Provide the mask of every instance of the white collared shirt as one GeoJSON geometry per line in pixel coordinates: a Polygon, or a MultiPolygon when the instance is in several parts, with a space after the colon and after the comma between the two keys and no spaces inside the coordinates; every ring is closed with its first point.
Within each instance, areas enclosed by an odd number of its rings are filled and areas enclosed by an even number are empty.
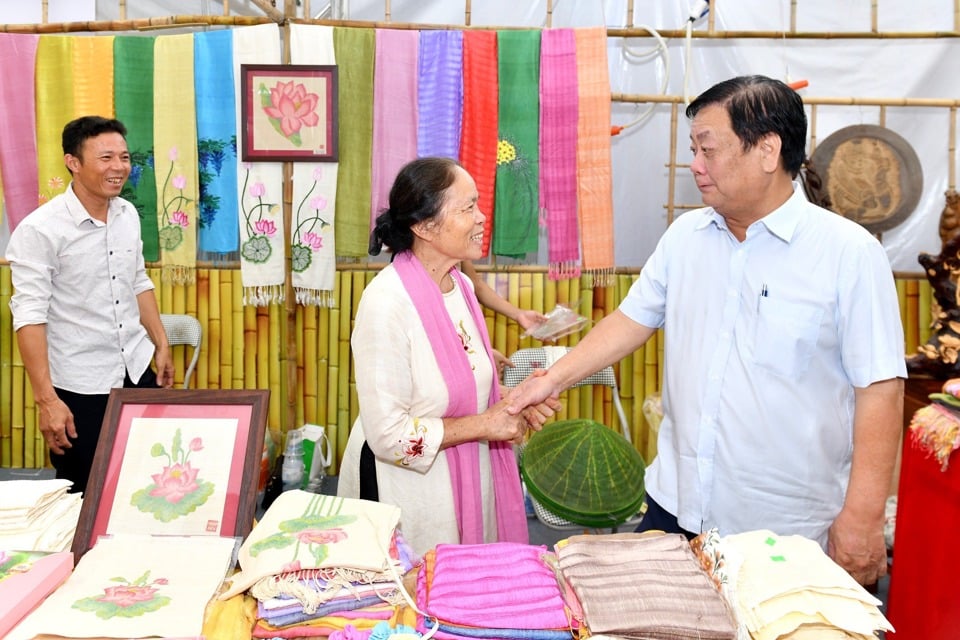
{"type": "Polygon", "coordinates": [[[67,190],[28,215],[12,233],[6,253],[11,269],[14,292],[10,302],[15,331],[26,325],[45,324],[51,381],[55,387],[83,394],[106,394],[113,388],[122,386],[126,371],[135,382],[149,365],[155,349],[140,321],[137,295],[155,287],[145,271],[138,213],[132,204],[120,197],[110,200],[106,223],[93,219],[76,197],[71,184],[67,190]]]}
{"type": "Polygon", "coordinates": [[[859,225],[807,202],[798,183],[792,197],[781,207],[748,227],[744,242],[737,242],[722,217],[711,208],[687,212],[670,225],[619,309],[644,327],[665,327],[663,403],[665,413],[658,437],[658,455],[648,469],[645,483],[651,496],[677,517],[681,528],[696,532],[718,527],[722,536],[766,527],[780,534],[799,534],[825,543],[827,530],[842,506],[851,464],[855,387],[906,375],[903,334],[893,275],[881,244],[859,225]]]}

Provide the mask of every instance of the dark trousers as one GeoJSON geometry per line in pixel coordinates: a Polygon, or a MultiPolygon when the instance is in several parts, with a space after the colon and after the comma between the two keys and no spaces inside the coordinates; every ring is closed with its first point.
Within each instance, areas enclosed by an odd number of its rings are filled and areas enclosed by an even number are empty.
{"type": "Polygon", "coordinates": [[[666,533],[682,533],[689,539],[694,538],[698,534],[682,529],[679,525],[677,517],[667,511],[648,495],[646,499],[647,503],[647,509],[641,521],[634,531],[639,532],[654,530],[662,531],[666,533]]]}
{"type": "MultiPolygon", "coordinates": [[[[73,482],[70,492],[85,492],[89,474],[92,466],[107,405],[109,394],[86,395],[55,388],[56,394],[70,410],[73,415],[77,438],[71,440],[72,448],[65,448],[62,455],[50,452],[50,461],[56,472],[56,478],[69,480],[73,482]]],[[[148,367],[137,383],[133,382],[127,373],[123,384],[124,388],[157,388],[156,373],[148,367]]]]}

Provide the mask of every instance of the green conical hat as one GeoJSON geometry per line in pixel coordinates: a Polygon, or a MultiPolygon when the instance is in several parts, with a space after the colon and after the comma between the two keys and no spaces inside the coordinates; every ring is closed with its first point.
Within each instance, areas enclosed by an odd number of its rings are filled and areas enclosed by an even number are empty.
{"type": "Polygon", "coordinates": [[[618,433],[599,423],[584,418],[550,423],[531,437],[523,451],[521,473],[529,492],[543,507],[566,520],[589,527],[612,527],[620,524],[637,514],[645,498],[644,481],[645,464],[641,455],[618,433]]]}

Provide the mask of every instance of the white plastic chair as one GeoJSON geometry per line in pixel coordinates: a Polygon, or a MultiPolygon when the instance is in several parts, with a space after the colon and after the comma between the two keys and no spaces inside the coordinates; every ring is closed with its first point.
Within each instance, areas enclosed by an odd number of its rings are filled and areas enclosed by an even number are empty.
{"type": "MultiPolygon", "coordinates": [[[[504,371],[504,386],[514,387],[525,379],[536,369],[547,368],[569,350],[569,347],[535,347],[517,350],[509,357],[514,367],[507,367],[504,371]]],[[[619,395],[619,391],[614,370],[611,365],[574,384],[570,388],[597,385],[606,386],[612,389],[612,399],[619,421],[622,434],[628,442],[632,442],[629,425],[619,395]]],[[[536,518],[545,525],[553,529],[565,531],[584,530],[584,526],[567,520],[549,511],[530,495],[536,518]]],[[[641,521],[642,512],[619,526],[632,530],[641,521]]],[[[520,446],[520,456],[522,460],[523,447],[520,446]]],[[[614,527],[612,532],[616,532],[619,527],[614,527]]]]}
{"type": "Polygon", "coordinates": [[[179,345],[188,345],[193,347],[192,357],[184,374],[183,388],[187,390],[193,372],[198,361],[202,339],[202,328],[200,322],[192,316],[184,314],[160,314],[160,318],[164,328],[170,346],[179,345]]]}

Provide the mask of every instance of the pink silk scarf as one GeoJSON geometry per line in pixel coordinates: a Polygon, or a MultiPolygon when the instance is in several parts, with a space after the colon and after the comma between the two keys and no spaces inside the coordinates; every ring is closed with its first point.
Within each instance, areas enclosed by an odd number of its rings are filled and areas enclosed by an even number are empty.
{"type": "Polygon", "coordinates": [[[39,190],[37,159],[34,77],[35,62],[39,36],[27,34],[0,34],[0,62],[4,71],[0,76],[0,104],[6,117],[0,118],[0,174],[3,178],[5,207],[8,215],[8,224],[11,232],[23,218],[37,207],[39,190]]]}
{"type": "Polygon", "coordinates": [[[419,32],[390,29],[377,29],[375,49],[373,129],[371,179],[371,230],[378,215],[389,206],[389,193],[393,180],[403,165],[417,157],[417,125],[418,121],[417,96],[417,70],[419,39],[419,32]]]}
{"type": "Polygon", "coordinates": [[[576,41],[573,29],[551,29],[543,31],[541,36],[540,85],[540,122],[539,153],[540,207],[545,214],[548,242],[548,276],[553,280],[577,277],[579,273],[579,245],[577,215],[577,166],[578,96],[576,52],[576,41]]]}
{"type": "MultiPolygon", "coordinates": [[[[418,313],[427,335],[431,337],[431,346],[447,387],[449,399],[444,417],[476,415],[476,381],[456,330],[446,311],[440,290],[416,257],[410,251],[394,255],[393,264],[418,313]]],[[[464,544],[479,544],[484,542],[478,442],[474,441],[447,448],[445,452],[449,467],[460,534],[460,542],[464,544]]],[[[489,442],[489,451],[494,485],[498,540],[527,543],[529,539],[515,455],[510,442],[489,442]]],[[[455,267],[449,272],[465,300],[482,338],[483,345],[496,371],[485,321],[477,299],[470,291],[462,275],[455,267]]],[[[499,390],[495,380],[490,389],[489,406],[499,401],[499,390]]]]}

